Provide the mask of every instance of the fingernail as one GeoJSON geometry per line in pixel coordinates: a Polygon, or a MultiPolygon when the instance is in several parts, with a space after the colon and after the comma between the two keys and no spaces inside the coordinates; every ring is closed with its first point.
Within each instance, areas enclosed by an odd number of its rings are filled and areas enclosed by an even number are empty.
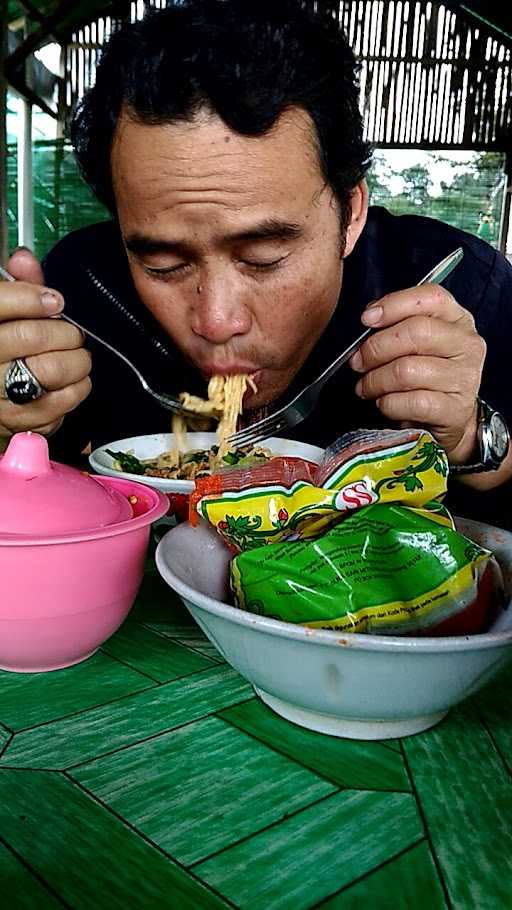
{"type": "Polygon", "coordinates": [[[361,352],[357,351],[350,360],[350,366],[355,370],[359,371],[363,369],[363,362],[361,352]]]}
{"type": "Polygon", "coordinates": [[[11,255],[13,255],[18,252],[24,251],[29,252],[31,253],[32,251],[30,248],[24,245],[20,245],[20,246],[15,247],[11,255]]]}
{"type": "Polygon", "coordinates": [[[383,313],[383,308],[379,305],[374,306],[372,305],[365,310],[362,315],[362,320],[364,324],[370,325],[374,325],[378,323],[382,317],[383,313]]]}
{"type": "Polygon", "coordinates": [[[362,397],[362,395],[363,385],[362,380],[359,380],[356,385],[355,387],[355,391],[358,396],[362,397]]]}
{"type": "Polygon", "coordinates": [[[41,296],[41,302],[44,309],[50,314],[54,314],[60,312],[63,308],[64,304],[61,297],[49,291],[44,291],[41,296]]]}

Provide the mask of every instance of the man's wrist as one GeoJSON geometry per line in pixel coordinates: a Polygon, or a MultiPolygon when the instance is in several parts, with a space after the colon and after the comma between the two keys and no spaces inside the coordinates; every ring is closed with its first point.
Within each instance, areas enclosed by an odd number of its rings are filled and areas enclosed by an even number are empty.
{"type": "Polygon", "coordinates": [[[478,436],[478,398],[474,406],[473,413],[457,446],[448,455],[450,468],[471,464],[479,460],[480,454],[478,436]]]}
{"type": "Polygon", "coordinates": [[[463,462],[451,461],[450,470],[453,475],[467,475],[488,474],[494,475],[510,462],[510,435],[506,422],[500,413],[495,410],[482,399],[478,398],[477,403],[476,446],[463,462]]]}

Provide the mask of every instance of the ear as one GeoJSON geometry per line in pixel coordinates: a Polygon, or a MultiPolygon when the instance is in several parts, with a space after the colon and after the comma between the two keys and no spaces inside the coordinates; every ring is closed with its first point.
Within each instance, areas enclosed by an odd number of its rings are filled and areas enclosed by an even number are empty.
{"type": "Polygon", "coordinates": [[[346,258],[353,250],[365,225],[368,211],[368,188],[365,180],[363,178],[352,191],[350,200],[351,212],[350,220],[346,231],[345,244],[340,258],[346,258]]]}

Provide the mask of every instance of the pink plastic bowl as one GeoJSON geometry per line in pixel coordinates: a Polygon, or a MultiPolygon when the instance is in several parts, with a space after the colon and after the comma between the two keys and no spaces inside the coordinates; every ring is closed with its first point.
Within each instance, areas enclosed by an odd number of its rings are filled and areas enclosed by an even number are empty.
{"type": "Polygon", "coordinates": [[[133,517],[100,528],[49,535],[0,535],[0,669],[21,672],[34,672],[58,669],[78,663],[93,654],[120,626],[134,602],[142,577],[151,524],[165,514],[169,505],[167,497],[152,488],[127,480],[98,477],[96,481],[109,490],[114,490],[126,497],[137,496],[133,517]]]}

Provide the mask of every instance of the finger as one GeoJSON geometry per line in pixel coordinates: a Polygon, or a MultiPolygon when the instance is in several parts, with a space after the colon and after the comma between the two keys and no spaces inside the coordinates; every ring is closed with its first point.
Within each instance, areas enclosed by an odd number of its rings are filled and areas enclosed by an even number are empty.
{"type": "Polygon", "coordinates": [[[71,351],[60,351],[58,357],[46,355],[27,358],[25,362],[29,368],[37,377],[42,386],[49,391],[55,391],[77,383],[84,379],[90,374],[92,363],[91,353],[82,347],[71,351]]]}
{"type": "Polygon", "coordinates": [[[40,427],[50,426],[60,421],[63,416],[76,408],[88,395],[91,389],[91,380],[87,377],[78,382],[55,391],[50,391],[35,401],[20,405],[14,404],[9,401],[0,400],[0,424],[13,433],[18,431],[35,430],[40,427]]]}
{"type": "Polygon", "coordinates": [[[0,283],[0,323],[27,318],[42,318],[59,313],[64,308],[64,301],[62,296],[58,291],[39,285],[20,281],[11,282],[4,281],[0,283]]]}
{"type": "Polygon", "coordinates": [[[454,411],[461,419],[457,423],[457,429],[455,435],[459,438],[465,423],[469,420],[473,412],[475,399],[462,403],[460,395],[452,393],[447,394],[441,392],[424,389],[419,389],[414,391],[389,393],[377,399],[378,408],[386,417],[395,422],[402,422],[412,425],[429,427],[435,429],[451,428],[454,411]]]}
{"type": "Polygon", "coordinates": [[[390,393],[425,389],[438,392],[471,396],[473,401],[480,385],[480,372],[472,364],[456,369],[451,361],[443,358],[414,356],[396,359],[378,368],[369,371],[357,383],[356,392],[361,398],[376,399],[390,393]]]}
{"type": "Polygon", "coordinates": [[[7,264],[7,270],[17,279],[22,281],[40,285],[45,284],[43,271],[39,262],[32,252],[27,247],[20,247],[10,257],[7,264]]]}
{"type": "MultiPolygon", "coordinates": [[[[59,352],[58,357],[54,353],[31,357],[27,357],[24,361],[29,369],[46,391],[55,391],[74,384],[89,375],[91,368],[91,355],[86,349],[81,348],[76,350],[59,352]]],[[[7,363],[0,366],[0,397],[6,398],[5,391],[5,376],[11,364],[7,363]]]]}
{"type": "Polygon", "coordinates": [[[63,417],[49,424],[45,424],[41,426],[34,427],[32,432],[37,432],[44,436],[48,436],[56,432],[56,430],[60,427],[64,420],[64,417],[63,417]]]}
{"type": "Polygon", "coordinates": [[[396,359],[413,355],[442,357],[452,359],[461,357],[483,362],[486,350],[485,342],[477,333],[460,323],[448,324],[444,321],[426,316],[417,315],[408,318],[396,325],[373,332],[350,361],[351,367],[357,371],[364,372],[396,359]]]}
{"type": "Polygon", "coordinates": [[[362,314],[362,322],[366,325],[374,327],[381,327],[393,325],[411,316],[418,315],[438,318],[446,322],[458,322],[474,329],[474,321],[470,312],[460,305],[449,291],[437,284],[427,284],[422,286],[398,291],[383,297],[377,301],[373,301],[362,314]]]}
{"type": "MultiPolygon", "coordinates": [[[[58,420],[38,426],[28,427],[30,431],[39,433],[44,436],[49,436],[56,432],[63,422],[64,417],[58,418],[58,420]]],[[[5,449],[10,438],[15,434],[0,424],[0,452],[3,443],[5,449]]]]}
{"type": "Polygon", "coordinates": [[[22,319],[0,325],[0,363],[7,363],[18,357],[29,357],[45,353],[76,349],[83,345],[83,334],[74,326],[60,319],[22,319]]]}

